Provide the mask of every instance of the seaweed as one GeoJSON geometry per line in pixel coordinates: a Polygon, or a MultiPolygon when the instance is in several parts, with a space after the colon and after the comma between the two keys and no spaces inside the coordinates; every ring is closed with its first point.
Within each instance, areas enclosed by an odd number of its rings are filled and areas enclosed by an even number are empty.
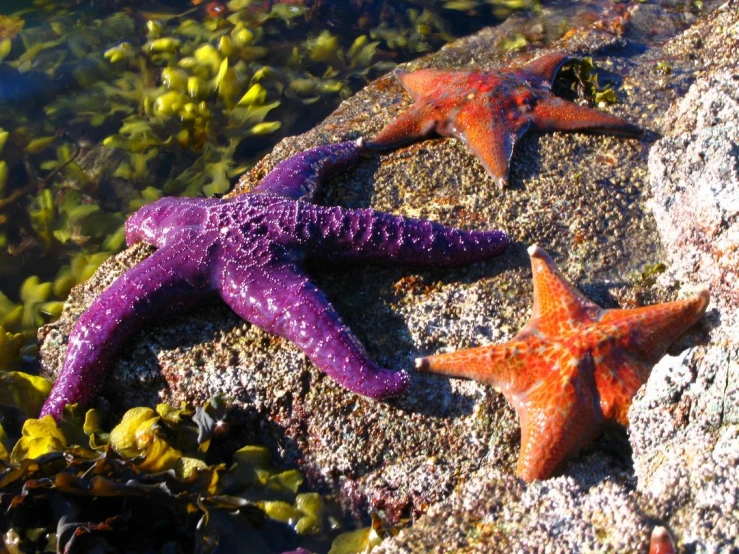
{"type": "MultiPolygon", "coordinates": [[[[376,519],[371,527],[341,534],[334,504],[314,492],[300,492],[305,480],[298,470],[281,468],[272,463],[270,452],[263,446],[245,445],[230,453],[231,463],[209,460],[209,450],[226,442],[230,406],[217,396],[198,408],[160,404],[156,408],[140,407],[129,409],[118,423],[106,431],[104,414],[95,409],[84,411],[75,406],[68,407],[59,426],[50,416],[23,421],[20,431],[0,426],[0,507],[6,515],[0,526],[5,538],[15,537],[16,547],[24,551],[55,542],[57,550],[90,547],[89,542],[136,551],[173,542],[184,550],[210,551],[233,543],[223,541],[223,532],[242,539],[247,536],[255,552],[277,552],[309,539],[316,545],[334,539],[330,551],[339,554],[366,551],[388,533],[376,519]],[[34,533],[29,533],[27,521],[33,521],[34,533]]],[[[48,380],[16,372],[0,374],[0,410],[15,409],[36,413],[51,388],[48,380]]]]}

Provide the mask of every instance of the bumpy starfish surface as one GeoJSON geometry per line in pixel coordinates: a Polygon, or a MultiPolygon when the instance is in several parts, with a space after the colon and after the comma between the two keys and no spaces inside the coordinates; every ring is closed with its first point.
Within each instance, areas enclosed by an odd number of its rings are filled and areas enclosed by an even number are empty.
{"type": "Polygon", "coordinates": [[[417,359],[417,366],[422,370],[473,379],[491,384],[501,391],[517,412],[521,426],[521,449],[516,473],[528,482],[549,477],[565,459],[575,454],[608,424],[628,425],[627,412],[636,391],[648,378],[652,368],[675,339],[700,319],[710,299],[706,289],[690,299],[633,309],[603,309],[579,293],[560,273],[545,251],[534,244],[529,250],[533,269],[534,303],[532,315],[526,326],[509,342],[417,359]]]}
{"type": "Polygon", "coordinates": [[[89,403],[100,386],[113,360],[127,339],[146,322],[159,319],[218,295],[242,318],[268,331],[291,340],[322,370],[349,390],[375,399],[402,393],[408,382],[407,372],[386,370],[374,364],[348,327],[344,325],[322,291],[313,284],[302,267],[306,257],[321,261],[360,261],[427,266],[460,265],[486,259],[504,251],[509,240],[503,231],[464,231],[425,221],[370,210],[320,206],[310,202],[322,180],[358,161],[362,148],[360,142],[346,142],[305,151],[276,166],[251,192],[227,200],[195,198],[164,198],[140,209],[126,222],[126,236],[129,246],[142,240],[159,248],[155,253],[125,273],[103,292],[80,318],[72,332],[62,372],[40,414],[60,417],[66,403],[89,403]]]}
{"type": "Polygon", "coordinates": [[[499,186],[506,186],[511,156],[516,143],[530,128],[542,131],[586,131],[634,137],[642,135],[642,129],[621,118],[559,98],[551,92],[552,81],[561,67],[566,63],[575,59],[563,53],[554,53],[542,56],[516,69],[501,69],[494,72],[450,71],[427,69],[410,72],[397,70],[396,75],[414,101],[411,107],[383,129],[366,147],[375,149],[392,147],[424,137],[434,132],[443,136],[453,136],[464,141],[499,186]]]}

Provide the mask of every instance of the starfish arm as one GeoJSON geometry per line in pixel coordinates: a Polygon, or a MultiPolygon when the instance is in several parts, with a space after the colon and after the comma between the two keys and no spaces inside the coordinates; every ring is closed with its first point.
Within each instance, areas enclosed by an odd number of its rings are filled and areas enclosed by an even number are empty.
{"type": "Polygon", "coordinates": [[[529,74],[551,83],[563,65],[571,61],[579,59],[561,52],[555,52],[540,56],[530,61],[523,66],[520,71],[524,71],[529,74]]]}
{"type": "Polygon", "coordinates": [[[194,263],[190,259],[184,260],[172,248],[165,248],[157,251],[148,258],[126,272],[98,297],[82,315],[71,333],[64,363],[58,379],[41,411],[40,417],[50,414],[59,422],[66,404],[78,403],[87,404],[92,400],[100,387],[112,361],[119,352],[126,340],[151,319],[165,312],[174,312],[193,305],[202,292],[202,281],[194,263]]]}
{"type": "Polygon", "coordinates": [[[280,216],[283,232],[283,240],[300,245],[313,255],[337,261],[352,261],[357,260],[427,266],[453,266],[484,260],[503,252],[510,241],[503,231],[469,231],[452,228],[426,220],[421,220],[365,209],[348,209],[337,207],[325,207],[302,203],[296,206],[297,213],[291,210],[283,211],[280,216]]]}
{"type": "Polygon", "coordinates": [[[218,205],[221,201],[215,198],[191,198],[165,197],[143,207],[138,210],[128,218],[125,225],[126,233],[126,241],[129,247],[142,241],[157,247],[161,248],[174,239],[175,235],[182,232],[188,233],[191,229],[200,225],[206,220],[208,213],[208,207],[218,205]]]}
{"type": "Polygon", "coordinates": [[[705,289],[698,294],[688,299],[625,310],[606,310],[598,322],[603,326],[612,328],[612,335],[620,337],[619,348],[629,352],[630,357],[650,366],[656,363],[665,353],[670,344],[691,327],[703,316],[710,300],[709,290],[705,289]]]}
{"type": "Polygon", "coordinates": [[[391,149],[420,139],[430,135],[441,121],[440,116],[432,105],[422,101],[413,105],[382,129],[374,139],[366,142],[366,148],[372,150],[378,150],[391,149]]]}
{"type": "Polygon", "coordinates": [[[440,374],[460,378],[472,379],[491,385],[513,402],[517,396],[534,385],[538,379],[528,361],[533,353],[539,349],[540,343],[534,338],[519,335],[511,341],[501,344],[491,345],[430,356],[416,359],[416,366],[419,371],[440,374]]]}
{"type": "MultiPolygon", "coordinates": [[[[423,99],[435,96],[447,89],[450,81],[450,75],[454,76],[454,72],[431,69],[424,69],[413,71],[408,71],[397,69],[393,72],[406,91],[416,103],[423,99]]],[[[464,72],[458,72],[458,74],[464,74],[464,72]]]]}
{"type": "Polygon", "coordinates": [[[649,551],[648,554],[676,554],[677,550],[674,540],[667,529],[661,526],[656,526],[653,530],[650,539],[649,551]]]}
{"type": "Polygon", "coordinates": [[[483,165],[488,173],[500,188],[506,187],[508,179],[510,162],[516,142],[526,131],[529,125],[528,120],[520,121],[509,120],[493,121],[494,113],[490,110],[490,105],[477,102],[470,102],[463,107],[456,116],[450,127],[450,133],[463,141],[483,165]]]}
{"type": "MultiPolygon", "coordinates": [[[[531,482],[536,479],[547,479],[557,470],[563,461],[577,453],[580,448],[592,440],[601,428],[602,420],[593,390],[594,384],[587,380],[588,370],[571,366],[564,371],[543,380],[520,396],[513,405],[519,415],[521,427],[521,447],[516,474],[527,482],[531,482]]],[[[592,358],[588,357],[578,363],[592,365],[592,358]]]]}
{"type": "Polygon", "coordinates": [[[543,131],[578,131],[610,134],[628,137],[640,137],[643,133],[643,129],[622,118],[584,106],[579,105],[549,94],[534,105],[529,115],[532,122],[537,129],[543,131]]]}
{"type": "Polygon", "coordinates": [[[254,194],[276,194],[295,200],[303,199],[308,200],[312,198],[322,182],[331,175],[346,169],[357,162],[360,157],[363,144],[359,141],[349,141],[321,146],[300,153],[280,163],[250,192],[254,194]]]}
{"type": "Polygon", "coordinates": [[[376,399],[397,395],[405,390],[409,382],[408,374],[403,371],[394,372],[380,367],[372,361],[358,340],[340,318],[321,290],[313,284],[294,261],[270,262],[268,266],[252,268],[245,272],[244,264],[237,260],[225,266],[220,281],[220,292],[227,304],[244,319],[269,332],[288,339],[304,352],[316,366],[346,388],[361,395],[376,399]]]}
{"type": "Polygon", "coordinates": [[[602,311],[598,305],[588,299],[564,278],[546,251],[537,245],[532,245],[528,250],[531,259],[533,276],[534,298],[532,314],[529,322],[524,329],[535,329],[546,336],[550,336],[565,332],[574,328],[577,322],[590,321],[598,317],[602,311]]]}

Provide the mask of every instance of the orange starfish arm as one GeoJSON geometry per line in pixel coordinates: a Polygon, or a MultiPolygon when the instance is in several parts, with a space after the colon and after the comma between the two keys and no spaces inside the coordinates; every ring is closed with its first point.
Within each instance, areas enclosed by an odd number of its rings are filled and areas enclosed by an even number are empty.
{"type": "Polygon", "coordinates": [[[619,117],[584,106],[563,100],[551,95],[537,102],[530,113],[530,117],[536,128],[541,131],[577,131],[600,132],[628,137],[640,137],[644,131],[639,127],[619,117]]]}
{"type": "Polygon", "coordinates": [[[415,102],[419,101],[422,97],[428,97],[443,89],[449,79],[450,72],[431,69],[424,69],[410,72],[398,69],[396,69],[394,73],[405,89],[415,102]]]}
{"type": "Polygon", "coordinates": [[[604,327],[612,326],[614,335],[620,335],[622,346],[628,350],[632,359],[652,366],[663,356],[670,344],[691,327],[701,318],[709,303],[710,295],[708,289],[703,289],[696,295],[687,299],[633,309],[617,310],[605,310],[599,322],[604,327]]]}
{"type": "Polygon", "coordinates": [[[603,338],[596,342],[593,352],[596,362],[594,377],[600,396],[601,409],[605,419],[625,426],[629,424],[627,414],[633,398],[640,386],[646,382],[653,366],[665,353],[670,344],[701,318],[708,304],[710,296],[708,290],[704,290],[689,299],[626,310],[603,310],[598,325],[603,338]]]}
{"type": "Polygon", "coordinates": [[[676,554],[677,550],[673,539],[666,527],[658,526],[653,529],[650,540],[649,554],[676,554]]]}
{"type": "Polygon", "coordinates": [[[589,372],[585,366],[592,366],[593,360],[588,356],[559,373],[550,375],[543,379],[518,399],[518,406],[513,402],[520,419],[521,429],[521,449],[517,466],[517,475],[528,482],[549,477],[565,459],[576,453],[583,446],[592,440],[597,431],[600,418],[600,412],[593,394],[593,385],[588,380],[589,372]]]}
{"type": "Polygon", "coordinates": [[[536,328],[539,332],[547,336],[558,334],[575,328],[576,323],[588,319],[594,319],[602,310],[599,306],[582,295],[574,286],[570,284],[560,272],[549,255],[540,246],[534,245],[528,249],[532,265],[534,293],[534,301],[531,319],[524,329],[536,328]]]}
{"type": "Polygon", "coordinates": [[[440,115],[434,113],[435,108],[427,103],[418,103],[413,105],[388,125],[373,139],[364,145],[369,149],[379,149],[392,148],[407,143],[413,142],[432,133],[436,128],[439,121],[443,119],[440,115]]]}
{"type": "Polygon", "coordinates": [[[528,342],[526,337],[520,334],[513,340],[503,344],[491,345],[421,358],[416,359],[416,367],[421,371],[426,371],[455,377],[472,379],[489,384],[493,386],[508,397],[512,397],[531,387],[534,383],[526,369],[526,362],[527,354],[539,347],[538,341],[528,342]]]}
{"type": "Polygon", "coordinates": [[[435,93],[439,89],[443,89],[445,83],[448,79],[448,72],[428,69],[410,72],[399,70],[394,71],[396,76],[415,103],[386,127],[372,140],[366,143],[367,148],[391,148],[423,138],[435,131],[443,134],[449,118],[449,106],[438,103],[426,101],[423,98],[435,93]]]}
{"type": "Polygon", "coordinates": [[[521,70],[525,71],[529,74],[551,82],[563,65],[571,61],[575,61],[578,59],[567,54],[559,52],[545,54],[530,61],[521,67],[521,70]]]}
{"type": "Polygon", "coordinates": [[[475,102],[466,104],[455,117],[449,129],[449,134],[462,139],[472,152],[480,160],[490,176],[494,179],[497,185],[503,188],[507,181],[511,158],[516,140],[527,130],[529,125],[528,121],[519,125],[507,125],[500,122],[494,122],[488,105],[475,102]]]}

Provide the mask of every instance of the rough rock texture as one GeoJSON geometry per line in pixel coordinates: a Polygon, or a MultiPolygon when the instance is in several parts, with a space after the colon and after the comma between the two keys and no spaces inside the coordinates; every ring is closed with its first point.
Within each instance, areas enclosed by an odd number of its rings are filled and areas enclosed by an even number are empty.
{"type": "Polygon", "coordinates": [[[664,118],[669,133],[650,150],[649,165],[653,212],[670,264],[665,278],[706,284],[711,290],[714,304],[709,342],[673,358],[666,358],[656,367],[649,382],[637,396],[630,413],[632,441],[637,488],[649,496],[658,512],[669,514],[669,525],[685,530],[680,537],[682,544],[690,550],[720,552],[738,548],[739,526],[739,332],[739,132],[739,20],[734,3],[730,9],[722,10],[684,34],[671,48],[676,53],[686,48],[701,53],[696,60],[702,71],[683,99],[673,105],[664,118]],[[720,41],[715,40],[716,28],[725,30],[720,41]]]}
{"type": "MultiPolygon", "coordinates": [[[[488,387],[470,382],[414,374],[408,396],[385,403],[370,402],[345,391],[315,369],[295,347],[239,320],[223,306],[187,314],[150,329],[134,340],[115,368],[103,395],[117,408],[163,399],[200,401],[215,393],[228,393],[251,417],[257,434],[286,460],[298,463],[313,486],[335,494],[348,514],[364,516],[373,509],[392,522],[411,515],[415,524],[381,546],[383,552],[468,551],[645,552],[653,526],[666,523],[683,549],[706,552],[738,548],[736,470],[736,397],[728,383],[736,383],[737,343],[725,327],[733,316],[730,288],[719,286],[708,319],[672,349],[679,358],[662,362],[634,404],[630,437],[635,457],[622,430],[607,435],[570,463],[560,477],[526,486],[511,475],[518,452],[518,424],[502,398],[488,387]]],[[[701,282],[729,277],[730,266],[710,274],[717,255],[703,239],[693,241],[690,220],[670,231],[651,215],[644,202],[653,186],[656,212],[660,197],[655,174],[648,175],[648,152],[657,135],[652,132],[640,141],[580,134],[535,134],[522,140],[514,153],[509,190],[497,191],[476,159],[456,139],[429,140],[364,160],[356,169],[326,185],[323,203],[355,207],[367,206],[469,228],[504,228],[517,241],[501,259],[467,268],[427,271],[378,267],[312,268],[317,281],[377,361],[388,368],[411,368],[414,356],[508,339],[527,321],[531,303],[531,281],[525,247],[536,241],[551,253],[564,274],[603,307],[627,307],[687,296],[701,282]],[[673,267],[654,284],[650,269],[661,260],[673,267]],[[686,259],[698,260],[700,267],[679,268],[686,259]]],[[[612,34],[626,25],[625,12],[617,5],[586,29],[571,34],[546,48],[593,55],[599,67],[622,80],[616,84],[620,103],[604,108],[666,136],[657,147],[665,149],[665,176],[690,173],[674,150],[710,138],[686,123],[685,138],[666,113],[711,65],[709,47],[699,56],[688,44],[710,33],[689,31],[664,45],[674,70],[667,76],[654,69],[663,52],[656,46],[636,55],[626,36],[612,34]]],[[[275,164],[303,148],[375,133],[410,102],[393,77],[384,77],[348,100],[318,128],[283,141],[239,183],[236,193],[252,187],[275,164]]],[[[485,68],[531,59],[543,50],[501,54],[498,45],[519,32],[541,45],[563,26],[546,12],[538,19],[510,18],[505,24],[459,41],[409,67],[485,68]]],[[[61,366],[68,334],[83,308],[114,278],[152,250],[141,245],[107,261],[90,281],[74,291],[60,321],[43,329],[42,362],[51,375],[61,366]]],[[[733,2],[697,24],[731,37],[739,19],[739,4],[733,2]]],[[[655,6],[643,4],[630,13],[633,28],[678,28],[678,19],[658,20],[655,6]]],[[[666,207],[683,206],[697,194],[676,201],[684,182],[664,178],[666,207]]],[[[729,222],[705,230],[730,245],[729,222]]],[[[704,202],[709,211],[717,205],[728,214],[731,197],[704,202]]],[[[720,39],[712,40],[717,57],[728,55],[720,39]]]]}
{"type": "MultiPolygon", "coordinates": [[[[665,118],[669,134],[653,146],[649,158],[649,167],[653,198],[650,202],[660,234],[670,254],[671,272],[678,279],[704,283],[711,289],[715,301],[727,309],[721,325],[727,328],[738,325],[736,310],[739,305],[739,182],[739,71],[733,70],[715,70],[697,80],[682,100],[671,107],[665,118]]],[[[739,29],[736,29],[734,64],[739,63],[739,29]]]]}

